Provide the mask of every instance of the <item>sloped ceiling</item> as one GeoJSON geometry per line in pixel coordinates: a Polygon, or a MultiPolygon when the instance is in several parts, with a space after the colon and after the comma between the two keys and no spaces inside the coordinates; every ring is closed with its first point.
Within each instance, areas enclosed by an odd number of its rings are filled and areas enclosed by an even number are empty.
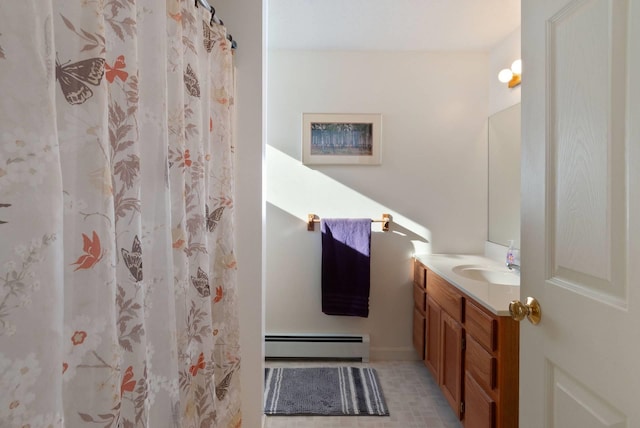
{"type": "Polygon", "coordinates": [[[385,51],[486,51],[520,26],[520,0],[268,0],[268,47],[273,49],[385,51]]]}

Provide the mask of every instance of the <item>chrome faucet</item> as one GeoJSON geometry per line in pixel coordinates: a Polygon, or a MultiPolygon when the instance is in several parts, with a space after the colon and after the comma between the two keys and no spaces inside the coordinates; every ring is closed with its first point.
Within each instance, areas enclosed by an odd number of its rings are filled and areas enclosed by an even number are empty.
{"type": "Polygon", "coordinates": [[[520,265],[513,263],[507,263],[506,265],[509,270],[516,270],[516,271],[520,272],[520,265]]]}
{"type": "Polygon", "coordinates": [[[514,240],[509,240],[509,246],[507,250],[506,257],[506,265],[509,270],[516,270],[520,273],[520,265],[515,263],[520,261],[519,254],[519,250],[514,248],[514,240]]]}

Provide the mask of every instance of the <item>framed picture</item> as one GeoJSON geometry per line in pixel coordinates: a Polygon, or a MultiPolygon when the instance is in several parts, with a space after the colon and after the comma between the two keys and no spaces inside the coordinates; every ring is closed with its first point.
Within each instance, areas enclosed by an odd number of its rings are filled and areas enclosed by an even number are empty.
{"type": "Polygon", "coordinates": [[[303,113],[302,163],[307,165],[316,164],[381,165],[381,114],[321,114],[303,113]]]}

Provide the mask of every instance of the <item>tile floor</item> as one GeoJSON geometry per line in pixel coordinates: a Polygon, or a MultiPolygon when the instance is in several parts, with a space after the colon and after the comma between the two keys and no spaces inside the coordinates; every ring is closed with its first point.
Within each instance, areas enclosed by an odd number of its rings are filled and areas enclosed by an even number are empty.
{"type": "Polygon", "coordinates": [[[388,417],[374,416],[360,417],[356,416],[338,417],[317,416],[313,417],[307,416],[298,417],[286,416],[267,416],[265,428],[325,428],[359,427],[382,428],[461,428],[461,425],[422,362],[418,361],[383,361],[367,363],[347,362],[293,362],[267,361],[266,367],[299,367],[344,365],[372,367],[376,369],[390,414],[388,417]]]}

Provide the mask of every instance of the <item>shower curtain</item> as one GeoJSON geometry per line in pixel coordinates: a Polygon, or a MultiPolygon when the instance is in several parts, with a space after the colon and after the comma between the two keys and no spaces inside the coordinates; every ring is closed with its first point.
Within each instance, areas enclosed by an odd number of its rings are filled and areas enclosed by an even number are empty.
{"type": "Polygon", "coordinates": [[[233,176],[231,134],[234,82],[231,50],[224,27],[210,23],[210,13],[190,0],[24,0],[0,2],[0,427],[236,427],[241,425],[239,379],[240,359],[233,233],[233,176]]]}

